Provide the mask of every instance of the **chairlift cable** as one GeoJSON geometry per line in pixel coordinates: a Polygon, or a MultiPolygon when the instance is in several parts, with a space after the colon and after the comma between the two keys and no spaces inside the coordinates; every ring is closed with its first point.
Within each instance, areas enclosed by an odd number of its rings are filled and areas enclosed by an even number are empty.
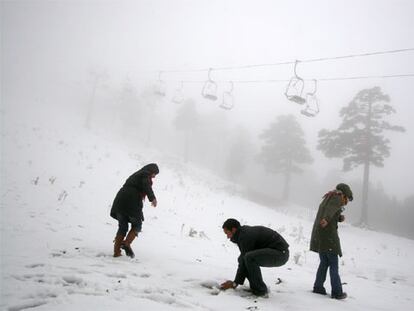
{"type": "Polygon", "coordinates": [[[412,51],[414,51],[414,48],[409,48],[403,49],[384,51],[372,52],[367,53],[353,54],[341,56],[329,57],[309,59],[282,62],[274,63],[245,65],[241,66],[225,67],[218,67],[213,68],[215,71],[222,70],[245,69],[248,68],[274,66],[283,65],[294,64],[298,62],[302,63],[306,63],[324,61],[343,59],[349,58],[362,57],[378,55],[391,54],[412,51]]]}
{"type": "Polygon", "coordinates": [[[375,79],[394,78],[399,78],[410,77],[414,77],[414,74],[397,74],[393,75],[389,75],[373,76],[361,76],[351,77],[333,78],[326,78],[316,79],[319,81],[331,81],[344,80],[363,79],[375,79]]]}
{"type": "MultiPolygon", "coordinates": [[[[266,67],[277,66],[282,65],[295,64],[296,60],[292,61],[286,61],[274,63],[253,64],[247,65],[233,66],[215,67],[192,69],[184,70],[186,69],[176,70],[161,70],[162,74],[175,73],[205,72],[210,70],[216,71],[233,70],[242,69],[246,69],[260,67],[266,67]]],[[[344,59],[351,58],[373,56],[378,55],[393,54],[397,53],[414,51],[414,48],[406,48],[404,49],[398,49],[392,50],[371,52],[355,54],[343,55],[342,56],[326,57],[308,59],[298,60],[302,63],[326,61],[344,59]]],[[[158,73],[161,71],[157,70],[158,71],[149,71],[146,73],[158,73]]]]}
{"type": "MultiPolygon", "coordinates": [[[[369,79],[376,79],[397,78],[414,77],[414,73],[410,73],[412,74],[401,74],[389,75],[367,76],[358,76],[344,77],[324,78],[320,78],[316,79],[318,82],[321,81],[337,81],[348,80],[369,79]]],[[[279,82],[287,82],[291,81],[289,79],[279,80],[271,79],[267,79],[269,80],[230,80],[236,83],[264,83],[268,82],[270,83],[279,82]]],[[[307,81],[311,81],[315,80],[315,79],[306,79],[306,78],[303,80],[307,81]]],[[[228,81],[216,81],[219,82],[230,82],[228,81]]]]}
{"type": "Polygon", "coordinates": [[[318,58],[305,60],[301,60],[302,64],[304,62],[313,62],[322,61],[333,60],[349,58],[360,57],[371,56],[378,55],[391,54],[403,52],[414,51],[414,48],[409,48],[405,49],[402,49],[385,51],[373,52],[364,53],[347,55],[341,56],[332,57],[318,58]]]}
{"type": "MultiPolygon", "coordinates": [[[[323,78],[317,78],[318,82],[323,81],[338,81],[347,80],[370,79],[376,79],[397,78],[401,78],[414,77],[414,73],[410,74],[401,74],[389,75],[367,76],[357,76],[345,77],[323,78]]],[[[228,83],[232,82],[237,83],[268,83],[285,82],[289,82],[289,79],[277,79],[255,80],[237,80],[231,79],[233,80],[215,80],[215,82],[220,83],[228,83]]],[[[205,83],[205,80],[164,80],[164,82],[181,82],[185,84],[196,83],[205,83]]],[[[304,81],[312,81],[316,79],[304,79],[304,81]]],[[[145,81],[147,80],[142,80],[145,81]]]]}

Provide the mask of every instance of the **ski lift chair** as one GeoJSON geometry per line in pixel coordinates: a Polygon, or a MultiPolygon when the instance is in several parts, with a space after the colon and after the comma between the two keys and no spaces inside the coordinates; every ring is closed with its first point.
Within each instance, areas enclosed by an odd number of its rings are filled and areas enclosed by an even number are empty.
{"type": "Polygon", "coordinates": [[[184,100],[183,87],[183,83],[181,80],[181,86],[175,90],[174,97],[173,95],[172,102],[173,102],[177,104],[181,104],[184,100]]]}
{"type": "Polygon", "coordinates": [[[301,110],[301,114],[302,114],[308,117],[314,117],[320,112],[319,107],[318,100],[316,96],[317,84],[317,80],[314,80],[315,86],[314,91],[306,94],[306,106],[305,108],[301,110]]]}
{"type": "Polygon", "coordinates": [[[297,60],[295,61],[294,72],[294,77],[291,78],[287,86],[285,93],[285,95],[289,101],[292,101],[296,103],[301,105],[305,104],[306,100],[302,95],[303,94],[304,84],[304,80],[297,75],[296,68],[299,61],[297,60]]]}
{"type": "Polygon", "coordinates": [[[233,82],[229,82],[231,83],[231,87],[230,90],[223,93],[223,98],[222,102],[219,107],[226,110],[231,110],[234,106],[234,98],[232,93],[234,88],[234,86],[233,82]]]}
{"type": "Polygon", "coordinates": [[[162,72],[159,72],[159,79],[156,85],[155,86],[154,93],[157,95],[161,96],[165,96],[166,94],[166,84],[165,82],[161,80],[161,76],[162,72]]]}
{"type": "Polygon", "coordinates": [[[216,94],[217,94],[217,83],[212,80],[210,76],[212,69],[210,68],[208,72],[208,79],[205,83],[202,90],[202,96],[207,99],[215,101],[218,98],[216,94]]]}

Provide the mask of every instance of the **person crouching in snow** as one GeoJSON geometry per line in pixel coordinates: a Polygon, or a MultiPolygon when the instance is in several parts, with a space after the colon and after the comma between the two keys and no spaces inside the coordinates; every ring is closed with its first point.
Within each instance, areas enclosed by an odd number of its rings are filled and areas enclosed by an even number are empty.
{"type": "Polygon", "coordinates": [[[127,256],[132,258],[135,256],[131,246],[131,244],[142,228],[142,223],[144,219],[143,212],[143,201],[146,195],[154,208],[157,206],[157,201],[152,188],[152,180],[159,172],[158,164],[152,163],[145,166],[133,174],[128,178],[123,186],[118,192],[115,198],[109,215],[118,221],[118,230],[114,242],[114,257],[118,257],[121,256],[121,248],[125,250],[127,256]],[[127,235],[129,223],[131,223],[131,228],[127,235]]]}
{"type": "Polygon", "coordinates": [[[347,184],[341,183],[336,186],[336,189],[325,194],[318,210],[313,227],[310,245],[310,250],[319,253],[320,261],[315,280],[313,290],[314,293],[326,295],[326,291],[324,287],[328,268],[330,269],[331,292],[331,297],[337,299],[345,299],[348,295],[343,291],[338,269],[338,256],[342,256],[340,241],[338,234],[338,222],[342,222],[346,219],[342,214],[343,208],[348,202],[353,200],[353,195],[350,188],[347,184]]]}
{"type": "Polygon", "coordinates": [[[241,226],[239,222],[235,219],[227,219],[222,226],[224,232],[231,241],[237,244],[240,250],[240,255],[238,259],[238,269],[234,281],[229,280],[221,284],[221,289],[235,288],[239,285],[243,284],[246,278],[249,280],[251,290],[254,295],[259,296],[267,296],[268,290],[267,286],[263,281],[260,266],[265,267],[276,267],[284,265],[288,261],[289,255],[289,245],[281,235],[272,229],[262,226],[241,226]]]}

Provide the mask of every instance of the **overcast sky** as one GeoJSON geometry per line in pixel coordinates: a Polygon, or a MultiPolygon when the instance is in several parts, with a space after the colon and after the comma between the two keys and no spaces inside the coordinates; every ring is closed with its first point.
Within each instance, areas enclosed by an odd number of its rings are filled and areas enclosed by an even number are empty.
{"type": "MultiPolygon", "coordinates": [[[[212,76],[217,80],[247,80],[288,79],[293,73],[292,65],[259,67],[240,70],[214,71],[214,68],[262,64],[410,48],[414,48],[414,0],[332,1],[240,1],[212,0],[206,1],[152,0],[141,1],[1,1],[1,55],[2,105],[17,105],[17,98],[28,98],[37,92],[52,92],[84,80],[87,69],[95,65],[106,68],[111,74],[112,79],[123,79],[128,73],[134,82],[143,79],[157,79],[159,70],[179,70],[213,68],[212,76]]],[[[398,112],[392,119],[394,123],[405,126],[407,133],[392,134],[391,157],[385,161],[386,168],[372,170],[373,182],[382,181],[389,193],[404,197],[413,193],[410,183],[414,170],[412,165],[414,128],[412,121],[414,114],[413,77],[405,78],[329,81],[317,83],[321,113],[312,119],[300,115],[300,109],[284,98],[285,82],[271,83],[235,83],[234,92],[236,107],[227,113],[231,122],[243,124],[258,133],[278,115],[284,113],[295,113],[305,130],[310,145],[315,145],[318,131],[323,127],[333,128],[337,126],[339,109],[347,104],[360,89],[381,86],[398,112]]],[[[298,74],[307,79],[317,79],[360,76],[376,76],[414,73],[414,51],[331,61],[298,64],[298,74]]],[[[164,74],[164,78],[172,89],[180,80],[204,81],[208,76],[205,72],[164,74]]],[[[315,168],[323,173],[329,167],[342,166],[341,161],[315,162],[315,168]]],[[[187,83],[184,88],[188,95],[199,94],[202,83],[187,83]]],[[[224,90],[230,86],[223,82],[219,87],[224,90]]],[[[314,157],[322,155],[313,149],[314,157]]]]}

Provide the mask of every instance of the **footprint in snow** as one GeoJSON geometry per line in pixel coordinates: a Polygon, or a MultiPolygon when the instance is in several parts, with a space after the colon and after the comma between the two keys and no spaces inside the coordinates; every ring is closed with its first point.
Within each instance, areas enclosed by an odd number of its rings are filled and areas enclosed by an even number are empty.
{"type": "Polygon", "coordinates": [[[82,285],[84,282],[82,278],[74,276],[62,276],[63,281],[67,283],[68,284],[82,285]]]}
{"type": "Polygon", "coordinates": [[[66,250],[58,250],[60,251],[55,251],[51,253],[51,256],[54,257],[60,257],[67,254],[66,250]]]}
{"type": "Polygon", "coordinates": [[[151,277],[151,274],[147,273],[142,273],[144,274],[140,274],[139,277],[143,278],[147,278],[151,277]]]}
{"type": "Polygon", "coordinates": [[[35,264],[31,264],[24,266],[27,268],[34,268],[43,267],[46,265],[42,263],[33,263],[35,264]]]}
{"type": "Polygon", "coordinates": [[[40,283],[45,283],[45,275],[42,273],[36,273],[32,274],[14,275],[11,276],[14,278],[20,281],[34,281],[40,283]]]}
{"type": "Polygon", "coordinates": [[[127,275],[122,273],[107,273],[106,276],[114,278],[121,278],[126,279],[127,277],[127,275]]]}
{"type": "Polygon", "coordinates": [[[47,301],[38,299],[34,299],[32,300],[11,306],[6,310],[12,311],[16,311],[25,310],[30,308],[34,308],[47,304],[47,301]]]}

